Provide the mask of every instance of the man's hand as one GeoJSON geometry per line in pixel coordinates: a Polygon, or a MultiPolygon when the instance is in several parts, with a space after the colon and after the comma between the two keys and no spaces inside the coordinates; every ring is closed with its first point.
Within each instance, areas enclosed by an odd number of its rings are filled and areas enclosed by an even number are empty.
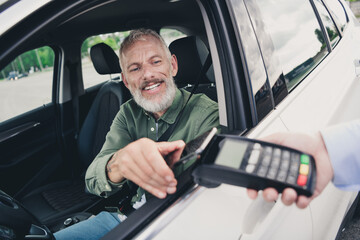
{"type": "Polygon", "coordinates": [[[171,142],[161,142],[157,143],[147,138],[143,138],[133,142],[116,152],[107,164],[107,175],[111,182],[118,183],[125,179],[130,180],[150,193],[160,198],[165,198],[167,194],[171,194],[175,192],[177,183],[173,172],[169,167],[164,159],[164,157],[170,154],[171,161],[174,162],[178,161],[185,146],[185,144],[182,140],[171,142]]]}
{"type": "MultiPolygon", "coordinates": [[[[298,196],[294,189],[290,188],[285,189],[282,194],[282,202],[286,205],[290,205],[295,202],[299,208],[305,208],[308,206],[312,199],[319,195],[326,186],[331,180],[333,176],[333,171],[326,147],[323,141],[322,137],[320,133],[309,135],[297,133],[276,133],[262,139],[262,140],[282,145],[296,149],[312,155],[315,159],[317,178],[316,183],[316,187],[313,196],[309,198],[304,196],[298,196]]],[[[269,202],[274,201],[278,198],[278,192],[273,188],[268,188],[263,191],[263,196],[265,200],[269,202]]],[[[247,190],[249,198],[255,199],[257,196],[257,191],[252,189],[247,190]]]]}

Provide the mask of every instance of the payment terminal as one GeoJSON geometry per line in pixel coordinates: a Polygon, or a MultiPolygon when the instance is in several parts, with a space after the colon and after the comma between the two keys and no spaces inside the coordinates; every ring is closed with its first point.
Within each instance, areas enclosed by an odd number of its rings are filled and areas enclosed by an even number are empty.
{"type": "Polygon", "coordinates": [[[215,187],[223,183],[245,187],[260,190],[270,187],[275,188],[278,192],[282,192],[285,188],[290,187],[294,189],[300,195],[311,196],[314,191],[316,179],[316,169],[313,157],[307,154],[294,149],[270,143],[238,136],[217,134],[214,129],[205,139],[200,147],[194,154],[198,154],[198,165],[194,170],[192,174],[196,183],[208,187],[215,187]]]}

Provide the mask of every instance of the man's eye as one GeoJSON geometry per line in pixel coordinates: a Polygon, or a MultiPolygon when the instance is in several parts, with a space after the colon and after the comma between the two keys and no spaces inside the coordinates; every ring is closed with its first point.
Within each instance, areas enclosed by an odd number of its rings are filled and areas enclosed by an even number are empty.
{"type": "Polygon", "coordinates": [[[132,68],[131,67],[130,72],[134,72],[139,70],[139,68],[137,66],[136,68],[132,68]]]}
{"type": "Polygon", "coordinates": [[[161,60],[157,60],[152,63],[157,64],[161,63],[161,60]]]}

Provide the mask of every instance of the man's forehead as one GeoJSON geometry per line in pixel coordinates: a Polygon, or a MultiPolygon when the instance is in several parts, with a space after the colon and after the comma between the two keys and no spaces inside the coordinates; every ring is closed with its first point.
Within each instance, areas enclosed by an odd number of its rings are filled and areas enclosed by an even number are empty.
{"type": "Polygon", "coordinates": [[[125,49],[124,48],[124,53],[125,53],[130,49],[131,49],[144,45],[153,45],[158,47],[162,47],[162,43],[160,40],[153,36],[149,35],[144,35],[135,40],[125,49]]]}
{"type": "Polygon", "coordinates": [[[138,54],[145,55],[149,55],[149,57],[157,55],[158,56],[165,56],[166,52],[160,40],[154,37],[150,36],[144,36],[144,38],[142,38],[138,39],[125,49],[124,48],[123,54],[124,60],[129,60],[129,58],[131,58],[135,57],[135,59],[138,54]]]}

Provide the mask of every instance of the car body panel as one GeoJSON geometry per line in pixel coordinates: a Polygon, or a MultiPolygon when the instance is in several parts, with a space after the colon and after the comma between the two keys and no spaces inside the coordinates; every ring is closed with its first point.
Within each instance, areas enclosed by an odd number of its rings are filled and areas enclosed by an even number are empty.
{"type": "MultiPolygon", "coordinates": [[[[247,199],[245,189],[223,185],[215,189],[206,189],[181,212],[154,239],[166,239],[170,238],[181,239],[195,238],[218,239],[243,239],[330,239],[337,237],[338,229],[351,205],[359,192],[345,192],[336,188],[330,183],[319,197],[312,201],[308,208],[301,210],[293,206],[289,207],[285,206],[279,201],[271,207],[271,211],[265,212],[267,204],[264,200],[257,200],[252,203],[247,199]],[[257,216],[262,215],[261,217],[250,220],[254,229],[249,228],[246,223],[250,216],[257,216]],[[241,204],[232,202],[232,196],[237,196],[241,204]],[[301,223],[301,227],[293,223],[301,223]],[[257,205],[256,209],[250,205],[257,205]],[[218,219],[223,219],[219,223],[218,219]]],[[[360,118],[360,110],[355,102],[359,102],[360,94],[359,88],[360,80],[357,76],[354,63],[360,56],[360,48],[353,49],[360,40],[359,24],[353,17],[345,30],[343,37],[337,45],[307,77],[258,124],[246,135],[251,138],[260,138],[278,131],[294,131],[313,132],[334,124],[360,118]]],[[[144,236],[139,235],[139,240],[144,236]]]]}

